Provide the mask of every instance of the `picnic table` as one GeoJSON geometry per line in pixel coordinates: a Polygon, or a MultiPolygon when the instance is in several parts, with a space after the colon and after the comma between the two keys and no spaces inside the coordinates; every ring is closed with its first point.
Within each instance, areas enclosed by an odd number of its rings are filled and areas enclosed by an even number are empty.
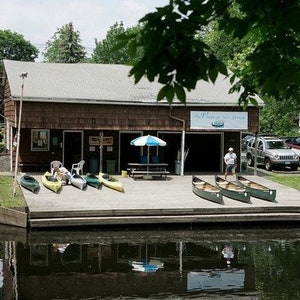
{"type": "Polygon", "coordinates": [[[147,175],[152,176],[160,176],[160,177],[164,176],[166,180],[166,178],[169,173],[170,172],[166,169],[168,168],[168,164],[166,163],[128,163],[128,167],[127,169],[129,176],[135,179],[137,175],[138,176],[143,176],[147,175]]]}

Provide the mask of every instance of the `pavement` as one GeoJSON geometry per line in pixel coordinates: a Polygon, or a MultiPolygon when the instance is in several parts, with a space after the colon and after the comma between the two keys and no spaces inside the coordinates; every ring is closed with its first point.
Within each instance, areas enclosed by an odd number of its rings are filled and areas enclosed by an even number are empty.
{"type": "MultiPolygon", "coordinates": [[[[277,190],[277,196],[274,202],[266,201],[251,197],[250,204],[223,197],[224,203],[218,204],[201,198],[192,192],[192,175],[169,175],[166,180],[147,180],[139,179],[135,180],[130,177],[117,176],[123,184],[124,192],[118,192],[104,186],[98,190],[89,186],[82,191],[71,185],[63,186],[58,195],[44,187],[41,181],[41,174],[33,175],[40,183],[41,189],[35,194],[22,188],[29,210],[29,223],[31,228],[52,227],[102,225],[143,224],[189,223],[251,222],[264,221],[300,221],[300,191],[285,186],[271,181],[263,177],[251,175],[246,175],[249,179],[260,183],[270,188],[277,190]]],[[[214,184],[214,175],[198,174],[197,176],[206,181],[214,184]]]]}

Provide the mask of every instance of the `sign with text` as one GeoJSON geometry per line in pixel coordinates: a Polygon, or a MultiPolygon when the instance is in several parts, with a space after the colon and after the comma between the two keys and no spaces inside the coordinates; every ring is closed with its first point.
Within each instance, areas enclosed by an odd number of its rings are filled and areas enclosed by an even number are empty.
{"type": "MultiPolygon", "coordinates": [[[[95,145],[93,146],[100,146],[101,142],[101,137],[99,136],[89,136],[89,145],[91,146],[95,145]]],[[[113,144],[113,137],[109,136],[107,137],[103,137],[103,141],[102,145],[105,146],[112,146],[113,144]]]]}
{"type": "Polygon", "coordinates": [[[191,111],[190,118],[191,116],[191,129],[200,129],[221,130],[225,129],[238,130],[248,130],[248,112],[234,112],[212,111],[191,111]]]}

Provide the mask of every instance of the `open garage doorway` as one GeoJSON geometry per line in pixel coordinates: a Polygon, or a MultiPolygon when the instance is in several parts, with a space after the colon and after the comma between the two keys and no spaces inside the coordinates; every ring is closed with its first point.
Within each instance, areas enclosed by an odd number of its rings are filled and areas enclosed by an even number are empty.
{"type": "Polygon", "coordinates": [[[126,170],[129,162],[140,162],[141,152],[141,147],[135,147],[131,145],[130,146],[131,139],[132,140],[140,136],[141,136],[142,132],[120,132],[120,144],[119,142],[120,148],[120,160],[119,158],[120,164],[120,170],[126,170]]]}
{"type": "Polygon", "coordinates": [[[73,163],[78,163],[81,159],[82,161],[83,151],[83,132],[81,131],[64,131],[63,136],[63,163],[65,167],[69,170],[71,170],[71,167],[73,163]]]}
{"type": "MultiPolygon", "coordinates": [[[[212,134],[204,133],[186,133],[185,138],[185,150],[189,149],[188,150],[188,154],[186,158],[185,165],[184,173],[186,174],[206,172],[207,173],[216,172],[220,172],[222,169],[222,153],[221,149],[222,141],[222,137],[221,133],[212,134]]],[[[178,152],[181,148],[181,144],[182,132],[176,133],[160,133],[160,137],[167,142],[167,147],[164,147],[164,162],[168,163],[170,170],[175,170],[175,161],[177,160],[178,152]]]]}

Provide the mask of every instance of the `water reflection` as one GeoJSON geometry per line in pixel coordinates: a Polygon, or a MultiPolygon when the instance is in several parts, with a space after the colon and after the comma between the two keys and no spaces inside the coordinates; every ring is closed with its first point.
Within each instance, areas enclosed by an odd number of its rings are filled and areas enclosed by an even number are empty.
{"type": "Polygon", "coordinates": [[[96,229],[87,231],[35,231],[13,240],[6,239],[1,243],[0,253],[3,264],[0,269],[1,299],[28,299],[32,300],[39,299],[140,299],[144,298],[161,299],[188,299],[205,298],[224,299],[230,297],[237,299],[300,299],[300,280],[300,229],[295,227],[283,228],[244,228],[222,229],[214,227],[205,229],[167,228],[136,230],[102,230],[96,229]]]}

